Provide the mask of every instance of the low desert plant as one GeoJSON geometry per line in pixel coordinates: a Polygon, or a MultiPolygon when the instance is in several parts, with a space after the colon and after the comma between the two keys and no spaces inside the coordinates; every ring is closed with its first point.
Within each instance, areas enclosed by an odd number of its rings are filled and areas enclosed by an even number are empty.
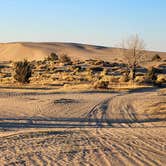
{"type": "Polygon", "coordinates": [[[29,80],[32,74],[32,68],[30,62],[29,62],[26,60],[22,61],[19,61],[14,63],[14,76],[13,76],[15,80],[21,83],[29,83],[29,80]]]}
{"type": "Polygon", "coordinates": [[[63,56],[62,54],[59,58],[59,61],[62,63],[69,63],[67,64],[71,63],[71,58],[65,54],[63,56]]]}
{"type": "Polygon", "coordinates": [[[157,80],[157,76],[156,71],[154,67],[153,67],[149,69],[146,75],[146,79],[150,81],[151,82],[155,82],[157,80]]]}
{"type": "Polygon", "coordinates": [[[135,80],[133,80],[137,83],[141,84],[146,82],[146,77],[144,76],[136,76],[135,80]]]}
{"type": "Polygon", "coordinates": [[[166,83],[166,75],[164,74],[160,74],[162,75],[158,75],[157,78],[156,82],[161,84],[166,83]]]}
{"type": "Polygon", "coordinates": [[[57,54],[52,52],[47,58],[47,60],[51,61],[55,61],[59,59],[58,55],[57,54]]]}
{"type": "Polygon", "coordinates": [[[156,54],[152,57],[152,61],[156,61],[161,60],[161,57],[157,54],[156,54]]]}
{"type": "Polygon", "coordinates": [[[108,78],[110,78],[109,81],[112,82],[118,82],[119,81],[118,77],[112,75],[108,78]]]}
{"type": "Polygon", "coordinates": [[[119,82],[128,82],[129,81],[129,77],[127,75],[123,75],[119,78],[119,82]]]}

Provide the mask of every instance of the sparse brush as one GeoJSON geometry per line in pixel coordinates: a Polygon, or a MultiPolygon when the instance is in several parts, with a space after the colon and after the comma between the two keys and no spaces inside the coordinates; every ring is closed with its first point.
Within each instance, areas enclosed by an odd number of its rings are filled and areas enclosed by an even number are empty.
{"type": "Polygon", "coordinates": [[[22,61],[16,62],[14,64],[14,76],[13,76],[15,80],[21,83],[29,83],[29,80],[32,74],[32,67],[30,63],[31,62],[29,62],[26,60],[22,61]]]}

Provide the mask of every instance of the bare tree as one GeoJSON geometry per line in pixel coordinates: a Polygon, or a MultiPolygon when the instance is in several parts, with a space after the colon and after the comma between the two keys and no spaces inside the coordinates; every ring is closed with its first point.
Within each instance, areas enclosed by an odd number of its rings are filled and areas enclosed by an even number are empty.
{"type": "Polygon", "coordinates": [[[127,69],[130,76],[130,79],[133,80],[135,79],[136,75],[136,67],[140,64],[145,60],[145,44],[143,40],[137,35],[132,35],[134,36],[129,37],[127,40],[123,41],[121,45],[122,49],[120,49],[121,54],[123,55],[123,59],[126,64],[127,62],[127,68],[129,69],[127,69]]]}

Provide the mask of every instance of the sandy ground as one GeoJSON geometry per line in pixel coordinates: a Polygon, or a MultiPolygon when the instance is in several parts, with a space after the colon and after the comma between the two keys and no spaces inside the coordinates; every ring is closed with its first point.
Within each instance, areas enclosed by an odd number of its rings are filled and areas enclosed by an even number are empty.
{"type": "Polygon", "coordinates": [[[54,92],[44,92],[36,91],[32,92],[28,91],[22,92],[18,92],[10,90],[0,90],[0,161],[1,165],[77,165],[107,165],[120,166],[122,165],[137,166],[143,165],[148,166],[163,166],[166,162],[166,110],[166,93],[165,89],[153,89],[146,89],[130,92],[54,92]]]}

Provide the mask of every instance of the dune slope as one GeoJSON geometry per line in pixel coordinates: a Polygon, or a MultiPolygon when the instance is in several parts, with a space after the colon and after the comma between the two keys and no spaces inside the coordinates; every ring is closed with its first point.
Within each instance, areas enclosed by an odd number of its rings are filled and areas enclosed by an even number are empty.
{"type": "MultiPolygon", "coordinates": [[[[107,47],[90,45],[73,43],[50,43],[52,42],[44,43],[37,43],[23,42],[21,43],[1,43],[0,46],[0,61],[8,61],[10,60],[14,61],[26,59],[31,60],[38,60],[43,59],[48,56],[51,52],[55,52],[61,55],[62,54],[66,54],[72,58],[73,59],[85,60],[86,59],[100,59],[108,61],[110,61],[121,58],[117,52],[117,48],[111,48],[107,47]]],[[[161,57],[166,57],[166,53],[159,53],[161,57]]],[[[153,55],[157,52],[148,52],[149,55],[153,55]]]]}

